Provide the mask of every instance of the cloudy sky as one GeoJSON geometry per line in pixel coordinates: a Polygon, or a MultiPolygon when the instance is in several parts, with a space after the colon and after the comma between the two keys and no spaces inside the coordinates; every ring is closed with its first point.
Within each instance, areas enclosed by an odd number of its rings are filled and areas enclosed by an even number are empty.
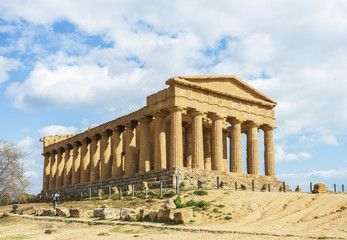
{"type": "MultiPolygon", "coordinates": [[[[96,1],[34,0],[28,1],[13,0],[0,2],[0,138],[19,144],[28,154],[24,161],[26,172],[31,181],[30,193],[38,193],[42,186],[42,144],[38,139],[46,135],[82,132],[92,124],[100,124],[145,106],[145,97],[165,87],[165,80],[176,75],[235,75],[258,89],[277,102],[276,113],[278,127],[275,132],[276,169],[278,178],[294,186],[298,184],[307,191],[310,182],[325,182],[331,190],[335,182],[340,190],[342,185],[347,183],[347,1],[327,1],[202,1],[96,1]]],[[[260,144],[261,153],[263,148],[261,139],[260,144]]]]}

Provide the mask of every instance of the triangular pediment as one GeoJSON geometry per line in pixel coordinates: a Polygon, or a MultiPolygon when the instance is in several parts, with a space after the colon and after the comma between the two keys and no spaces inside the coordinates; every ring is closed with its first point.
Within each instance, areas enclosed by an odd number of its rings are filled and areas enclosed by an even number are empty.
{"type": "Polygon", "coordinates": [[[271,99],[248,84],[244,82],[236,77],[232,75],[225,75],[221,76],[179,76],[172,78],[167,81],[167,84],[171,85],[176,83],[177,84],[189,85],[189,86],[203,89],[204,90],[210,91],[245,100],[261,102],[275,106],[276,102],[271,99]]]}

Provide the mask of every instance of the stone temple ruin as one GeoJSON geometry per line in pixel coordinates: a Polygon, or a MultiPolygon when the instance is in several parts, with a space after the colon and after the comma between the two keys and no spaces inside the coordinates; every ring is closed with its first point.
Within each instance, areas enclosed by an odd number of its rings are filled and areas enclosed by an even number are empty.
{"type": "Polygon", "coordinates": [[[214,187],[217,176],[224,187],[233,187],[236,181],[244,189],[249,189],[253,180],[258,191],[271,183],[273,189],[279,189],[282,183],[275,178],[275,167],[273,133],[275,126],[275,102],[254,88],[234,76],[178,76],[165,81],[169,87],[147,97],[147,105],[141,109],[98,126],[90,128],[84,132],[76,134],[59,136],[47,136],[41,139],[44,144],[43,150],[44,162],[42,194],[59,190],[69,193],[76,190],[83,191],[92,188],[96,190],[110,185],[122,188],[130,184],[140,186],[145,180],[150,188],[158,188],[161,181],[164,187],[175,187],[177,173],[180,180],[194,186],[198,179],[205,187],[214,187]],[[260,175],[259,166],[258,130],[264,131],[264,155],[265,175],[260,175]],[[242,144],[241,137],[243,132],[247,137],[247,169],[243,170],[242,144]]]}

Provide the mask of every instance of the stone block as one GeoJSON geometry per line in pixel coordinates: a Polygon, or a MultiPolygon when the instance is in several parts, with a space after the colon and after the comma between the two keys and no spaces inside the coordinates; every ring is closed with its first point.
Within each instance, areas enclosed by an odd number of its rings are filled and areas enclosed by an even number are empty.
{"type": "Polygon", "coordinates": [[[39,208],[37,209],[36,210],[35,215],[38,216],[42,216],[43,214],[43,208],[39,208]]]}
{"type": "Polygon", "coordinates": [[[13,204],[12,209],[13,207],[13,212],[16,212],[19,207],[19,205],[17,204],[13,204]]]}
{"type": "Polygon", "coordinates": [[[119,218],[120,212],[118,209],[110,208],[97,208],[93,210],[93,216],[102,219],[114,219],[119,218]]]}
{"type": "Polygon", "coordinates": [[[157,218],[158,210],[150,210],[149,215],[149,217],[151,221],[155,221],[157,218]]]}
{"type": "Polygon", "coordinates": [[[146,217],[148,214],[149,216],[150,210],[146,209],[140,209],[139,214],[140,218],[142,219],[146,217]]]}
{"type": "Polygon", "coordinates": [[[142,184],[142,190],[145,190],[146,186],[148,190],[148,183],[145,181],[143,181],[142,184]]]}
{"type": "Polygon", "coordinates": [[[42,216],[51,216],[56,214],[54,213],[56,213],[54,209],[53,208],[51,209],[43,209],[42,214],[42,216]]]}
{"type": "Polygon", "coordinates": [[[183,189],[189,189],[190,188],[190,184],[189,180],[184,180],[180,182],[180,188],[183,189]]]}
{"type": "Polygon", "coordinates": [[[93,216],[93,211],[87,211],[83,209],[75,208],[71,209],[69,209],[70,217],[83,218],[88,218],[93,216]]]}
{"type": "Polygon", "coordinates": [[[159,220],[163,220],[167,221],[174,220],[174,211],[171,209],[160,209],[157,214],[157,219],[159,220]]]}
{"type": "Polygon", "coordinates": [[[268,184],[264,184],[261,189],[261,191],[268,191],[268,184]]]}
{"type": "Polygon", "coordinates": [[[174,219],[176,223],[186,223],[193,219],[193,213],[192,209],[182,209],[180,210],[179,211],[174,213],[174,219]]]}
{"type": "Polygon", "coordinates": [[[115,186],[111,188],[112,192],[112,194],[116,194],[120,192],[119,191],[117,186],[115,186]]]}
{"type": "Polygon", "coordinates": [[[327,186],[323,183],[318,183],[314,185],[313,193],[324,193],[328,192],[328,190],[327,186]]]}
{"type": "Polygon", "coordinates": [[[167,200],[166,201],[163,206],[163,208],[168,209],[176,208],[176,206],[174,202],[174,200],[176,197],[176,196],[172,198],[170,198],[167,200]]]}
{"type": "Polygon", "coordinates": [[[69,211],[69,209],[64,207],[57,207],[56,210],[57,215],[63,217],[68,217],[70,216],[69,211]]]}
{"type": "Polygon", "coordinates": [[[295,192],[302,192],[302,189],[298,187],[295,189],[295,192]]]}
{"type": "Polygon", "coordinates": [[[132,218],[136,218],[137,214],[136,215],[136,210],[135,210],[131,208],[122,208],[120,211],[120,219],[124,220],[128,220],[132,218]]]}

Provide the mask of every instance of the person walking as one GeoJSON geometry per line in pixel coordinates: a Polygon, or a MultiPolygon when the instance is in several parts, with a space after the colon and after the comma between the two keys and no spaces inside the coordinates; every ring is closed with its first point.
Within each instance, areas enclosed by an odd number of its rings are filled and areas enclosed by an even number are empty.
{"type": "Polygon", "coordinates": [[[53,205],[55,211],[58,204],[60,195],[59,192],[56,192],[53,197],[53,205]]]}

